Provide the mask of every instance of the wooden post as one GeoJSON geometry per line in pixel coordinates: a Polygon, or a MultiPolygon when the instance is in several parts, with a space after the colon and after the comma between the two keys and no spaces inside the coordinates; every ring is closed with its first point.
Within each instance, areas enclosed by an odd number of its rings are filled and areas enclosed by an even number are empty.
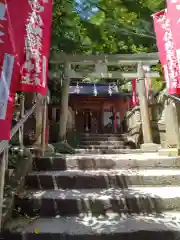
{"type": "Polygon", "coordinates": [[[52,118],[53,122],[56,122],[56,107],[52,108],[52,118]]]}
{"type": "Polygon", "coordinates": [[[117,118],[116,108],[113,109],[115,109],[114,114],[114,133],[118,132],[117,131],[117,121],[116,116],[117,118]]]}
{"type": "MultiPolygon", "coordinates": [[[[23,118],[25,110],[25,98],[24,94],[21,94],[20,99],[20,114],[21,118],[23,118]]],[[[24,126],[23,124],[19,130],[19,140],[21,149],[23,149],[23,144],[24,130],[24,126]]]]}
{"type": "Polygon", "coordinates": [[[146,94],[145,81],[145,71],[143,70],[143,66],[141,61],[138,65],[138,71],[137,88],[139,100],[140,107],[140,111],[142,128],[144,144],[143,143],[141,147],[145,150],[157,150],[157,145],[155,144],[153,144],[151,127],[150,122],[149,114],[148,103],[146,94]]]}
{"type": "Polygon", "coordinates": [[[44,102],[43,117],[43,122],[42,137],[42,155],[44,156],[46,148],[46,138],[47,124],[47,101],[45,98],[44,102]]]}
{"type": "Polygon", "coordinates": [[[70,62],[65,62],[65,71],[64,78],[62,84],[61,93],[61,97],[60,114],[60,128],[59,135],[60,141],[62,141],[66,140],[66,131],[68,115],[68,111],[69,93],[69,88],[70,82],[69,73],[71,69],[71,64],[68,63],[70,62]]]}
{"type": "Polygon", "coordinates": [[[3,207],[4,195],[4,191],[5,177],[7,162],[8,161],[7,157],[8,145],[8,141],[5,141],[7,146],[2,154],[0,154],[0,232],[1,234],[2,226],[2,219],[3,207]]]}
{"type": "Polygon", "coordinates": [[[100,115],[99,128],[99,132],[102,133],[103,133],[104,129],[104,108],[103,104],[101,104],[100,109],[100,115]]]}

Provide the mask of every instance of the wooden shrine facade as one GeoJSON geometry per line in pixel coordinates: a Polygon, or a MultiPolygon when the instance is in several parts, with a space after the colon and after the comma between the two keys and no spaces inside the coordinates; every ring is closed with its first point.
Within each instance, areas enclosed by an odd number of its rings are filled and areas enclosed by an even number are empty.
{"type": "Polygon", "coordinates": [[[75,114],[75,128],[78,133],[88,132],[95,133],[103,133],[117,131],[122,131],[122,123],[124,118],[125,112],[129,109],[131,102],[131,94],[125,93],[120,93],[119,91],[115,91],[109,92],[109,84],[80,84],[79,87],[81,89],[79,93],[70,93],[69,100],[69,105],[75,114]],[[89,92],[85,89],[89,89],[88,88],[92,90],[96,89],[97,92],[89,92]],[[111,121],[113,116],[117,121],[111,121]],[[82,87],[85,91],[83,92],[82,87]],[[85,92],[87,94],[82,94],[85,92]],[[104,92],[101,91],[104,89],[104,92]]]}

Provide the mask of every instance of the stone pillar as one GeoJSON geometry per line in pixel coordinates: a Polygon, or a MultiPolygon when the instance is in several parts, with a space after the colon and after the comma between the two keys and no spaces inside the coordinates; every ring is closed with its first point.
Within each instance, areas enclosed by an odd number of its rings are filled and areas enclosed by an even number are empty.
{"type": "Polygon", "coordinates": [[[39,147],[41,146],[42,136],[42,132],[43,116],[43,108],[42,101],[40,101],[38,102],[38,106],[36,110],[36,111],[35,115],[36,113],[36,139],[37,139],[35,143],[35,145],[39,146],[39,147]]]}
{"type": "MultiPolygon", "coordinates": [[[[36,118],[35,113],[28,118],[24,125],[23,131],[24,131],[23,141],[25,146],[33,146],[37,139],[36,138],[36,118]]],[[[32,108],[32,107],[34,103],[35,98],[35,94],[33,93],[25,93],[25,100],[24,104],[25,110],[26,111],[32,108]]]]}
{"type": "Polygon", "coordinates": [[[143,150],[153,151],[157,150],[157,145],[153,143],[152,137],[152,133],[150,121],[149,114],[148,102],[146,94],[145,81],[145,72],[143,69],[143,65],[144,64],[140,63],[138,65],[138,73],[137,88],[139,100],[140,108],[141,122],[142,126],[143,138],[144,144],[140,145],[143,150]]]}
{"type": "Polygon", "coordinates": [[[178,156],[180,153],[180,133],[179,128],[178,113],[176,103],[171,99],[166,99],[165,104],[165,113],[164,117],[165,123],[166,132],[165,137],[165,143],[166,149],[162,149],[159,151],[160,155],[171,156],[178,156]]]}
{"type": "Polygon", "coordinates": [[[69,73],[72,65],[67,62],[65,62],[65,71],[64,78],[62,82],[61,95],[60,115],[60,126],[59,135],[60,141],[62,141],[66,140],[66,131],[68,115],[68,111],[69,93],[69,88],[70,82],[69,73]]]}

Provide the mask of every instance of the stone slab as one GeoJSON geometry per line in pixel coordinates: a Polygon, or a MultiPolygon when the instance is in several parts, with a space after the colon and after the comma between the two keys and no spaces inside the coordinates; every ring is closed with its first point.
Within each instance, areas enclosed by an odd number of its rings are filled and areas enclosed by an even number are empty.
{"type": "Polygon", "coordinates": [[[110,139],[100,140],[95,139],[93,140],[85,140],[81,141],[81,144],[86,146],[91,145],[110,145],[114,146],[115,145],[123,145],[124,143],[124,141],[120,140],[108,140],[110,139]]]}
{"type": "Polygon", "coordinates": [[[6,233],[7,239],[16,239],[12,237],[14,233],[19,233],[23,236],[25,240],[34,239],[38,240],[42,239],[57,240],[61,239],[66,240],[72,240],[76,239],[85,240],[95,240],[110,239],[115,240],[119,239],[136,240],[148,240],[157,239],[172,240],[179,239],[180,235],[180,215],[178,212],[169,213],[146,215],[128,215],[124,214],[120,215],[116,214],[109,214],[105,216],[94,216],[88,215],[82,216],[66,217],[62,217],[58,216],[55,218],[38,218],[34,220],[24,219],[22,218],[18,220],[13,221],[8,225],[6,229],[9,229],[10,233],[6,233]]]}
{"type": "Polygon", "coordinates": [[[172,156],[173,157],[180,156],[180,149],[174,148],[169,148],[165,149],[160,149],[159,151],[159,155],[162,156],[166,156],[171,157],[172,156]]]}
{"type": "Polygon", "coordinates": [[[180,156],[176,157],[159,156],[159,153],[142,153],[140,154],[87,154],[65,155],[61,155],[54,157],[43,157],[34,159],[33,170],[57,170],[78,169],[84,170],[91,169],[119,169],[142,168],[180,168],[180,156]]]}
{"type": "Polygon", "coordinates": [[[180,187],[133,187],[126,189],[116,189],[112,188],[106,189],[75,189],[67,190],[61,189],[57,190],[53,190],[25,191],[20,194],[15,201],[15,205],[17,209],[21,209],[20,212],[32,217],[40,215],[46,217],[50,217],[58,215],[74,215],[82,213],[86,213],[90,212],[94,215],[98,215],[105,214],[108,212],[121,213],[149,213],[166,211],[171,210],[180,210],[180,187]]]}
{"type": "Polygon", "coordinates": [[[152,150],[152,152],[157,151],[160,149],[160,145],[159,144],[151,143],[143,143],[145,144],[141,144],[141,148],[144,152],[145,151],[151,152],[152,150]]]}
{"type": "Polygon", "coordinates": [[[101,188],[110,188],[114,187],[117,188],[126,188],[130,187],[134,185],[145,186],[161,186],[159,185],[165,186],[165,185],[169,186],[178,185],[180,182],[180,171],[177,169],[136,169],[132,170],[128,169],[122,170],[90,170],[86,171],[78,170],[52,171],[39,171],[30,173],[26,178],[26,187],[29,189],[61,189],[59,188],[66,189],[101,188]]]}
{"type": "Polygon", "coordinates": [[[78,148],[80,149],[75,149],[75,152],[81,154],[136,154],[148,152],[150,153],[153,152],[157,152],[157,150],[151,151],[153,150],[148,151],[148,150],[145,151],[141,149],[132,149],[126,148],[120,149],[122,148],[114,149],[82,149],[78,148]]]}
{"type": "Polygon", "coordinates": [[[124,148],[124,144],[122,143],[111,144],[105,143],[103,143],[99,145],[92,145],[94,144],[88,145],[82,145],[82,144],[78,146],[78,148],[83,149],[102,149],[106,150],[117,149],[122,149],[124,148]]]}

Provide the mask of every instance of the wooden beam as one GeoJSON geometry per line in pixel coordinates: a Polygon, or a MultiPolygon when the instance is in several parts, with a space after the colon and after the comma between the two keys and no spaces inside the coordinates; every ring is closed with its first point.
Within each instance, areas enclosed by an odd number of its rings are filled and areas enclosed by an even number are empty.
{"type": "Polygon", "coordinates": [[[128,61],[132,61],[134,63],[138,63],[139,61],[143,62],[144,60],[147,64],[147,62],[153,60],[157,61],[159,60],[159,56],[157,52],[153,53],[148,53],[130,54],[125,54],[107,55],[78,55],[80,54],[72,55],[67,55],[63,53],[54,53],[52,59],[51,63],[63,63],[66,61],[73,63],[80,62],[82,65],[82,61],[84,63],[88,62],[88,64],[97,63],[98,61],[108,63],[112,62],[115,63],[124,61],[124,62],[128,61]]]}

